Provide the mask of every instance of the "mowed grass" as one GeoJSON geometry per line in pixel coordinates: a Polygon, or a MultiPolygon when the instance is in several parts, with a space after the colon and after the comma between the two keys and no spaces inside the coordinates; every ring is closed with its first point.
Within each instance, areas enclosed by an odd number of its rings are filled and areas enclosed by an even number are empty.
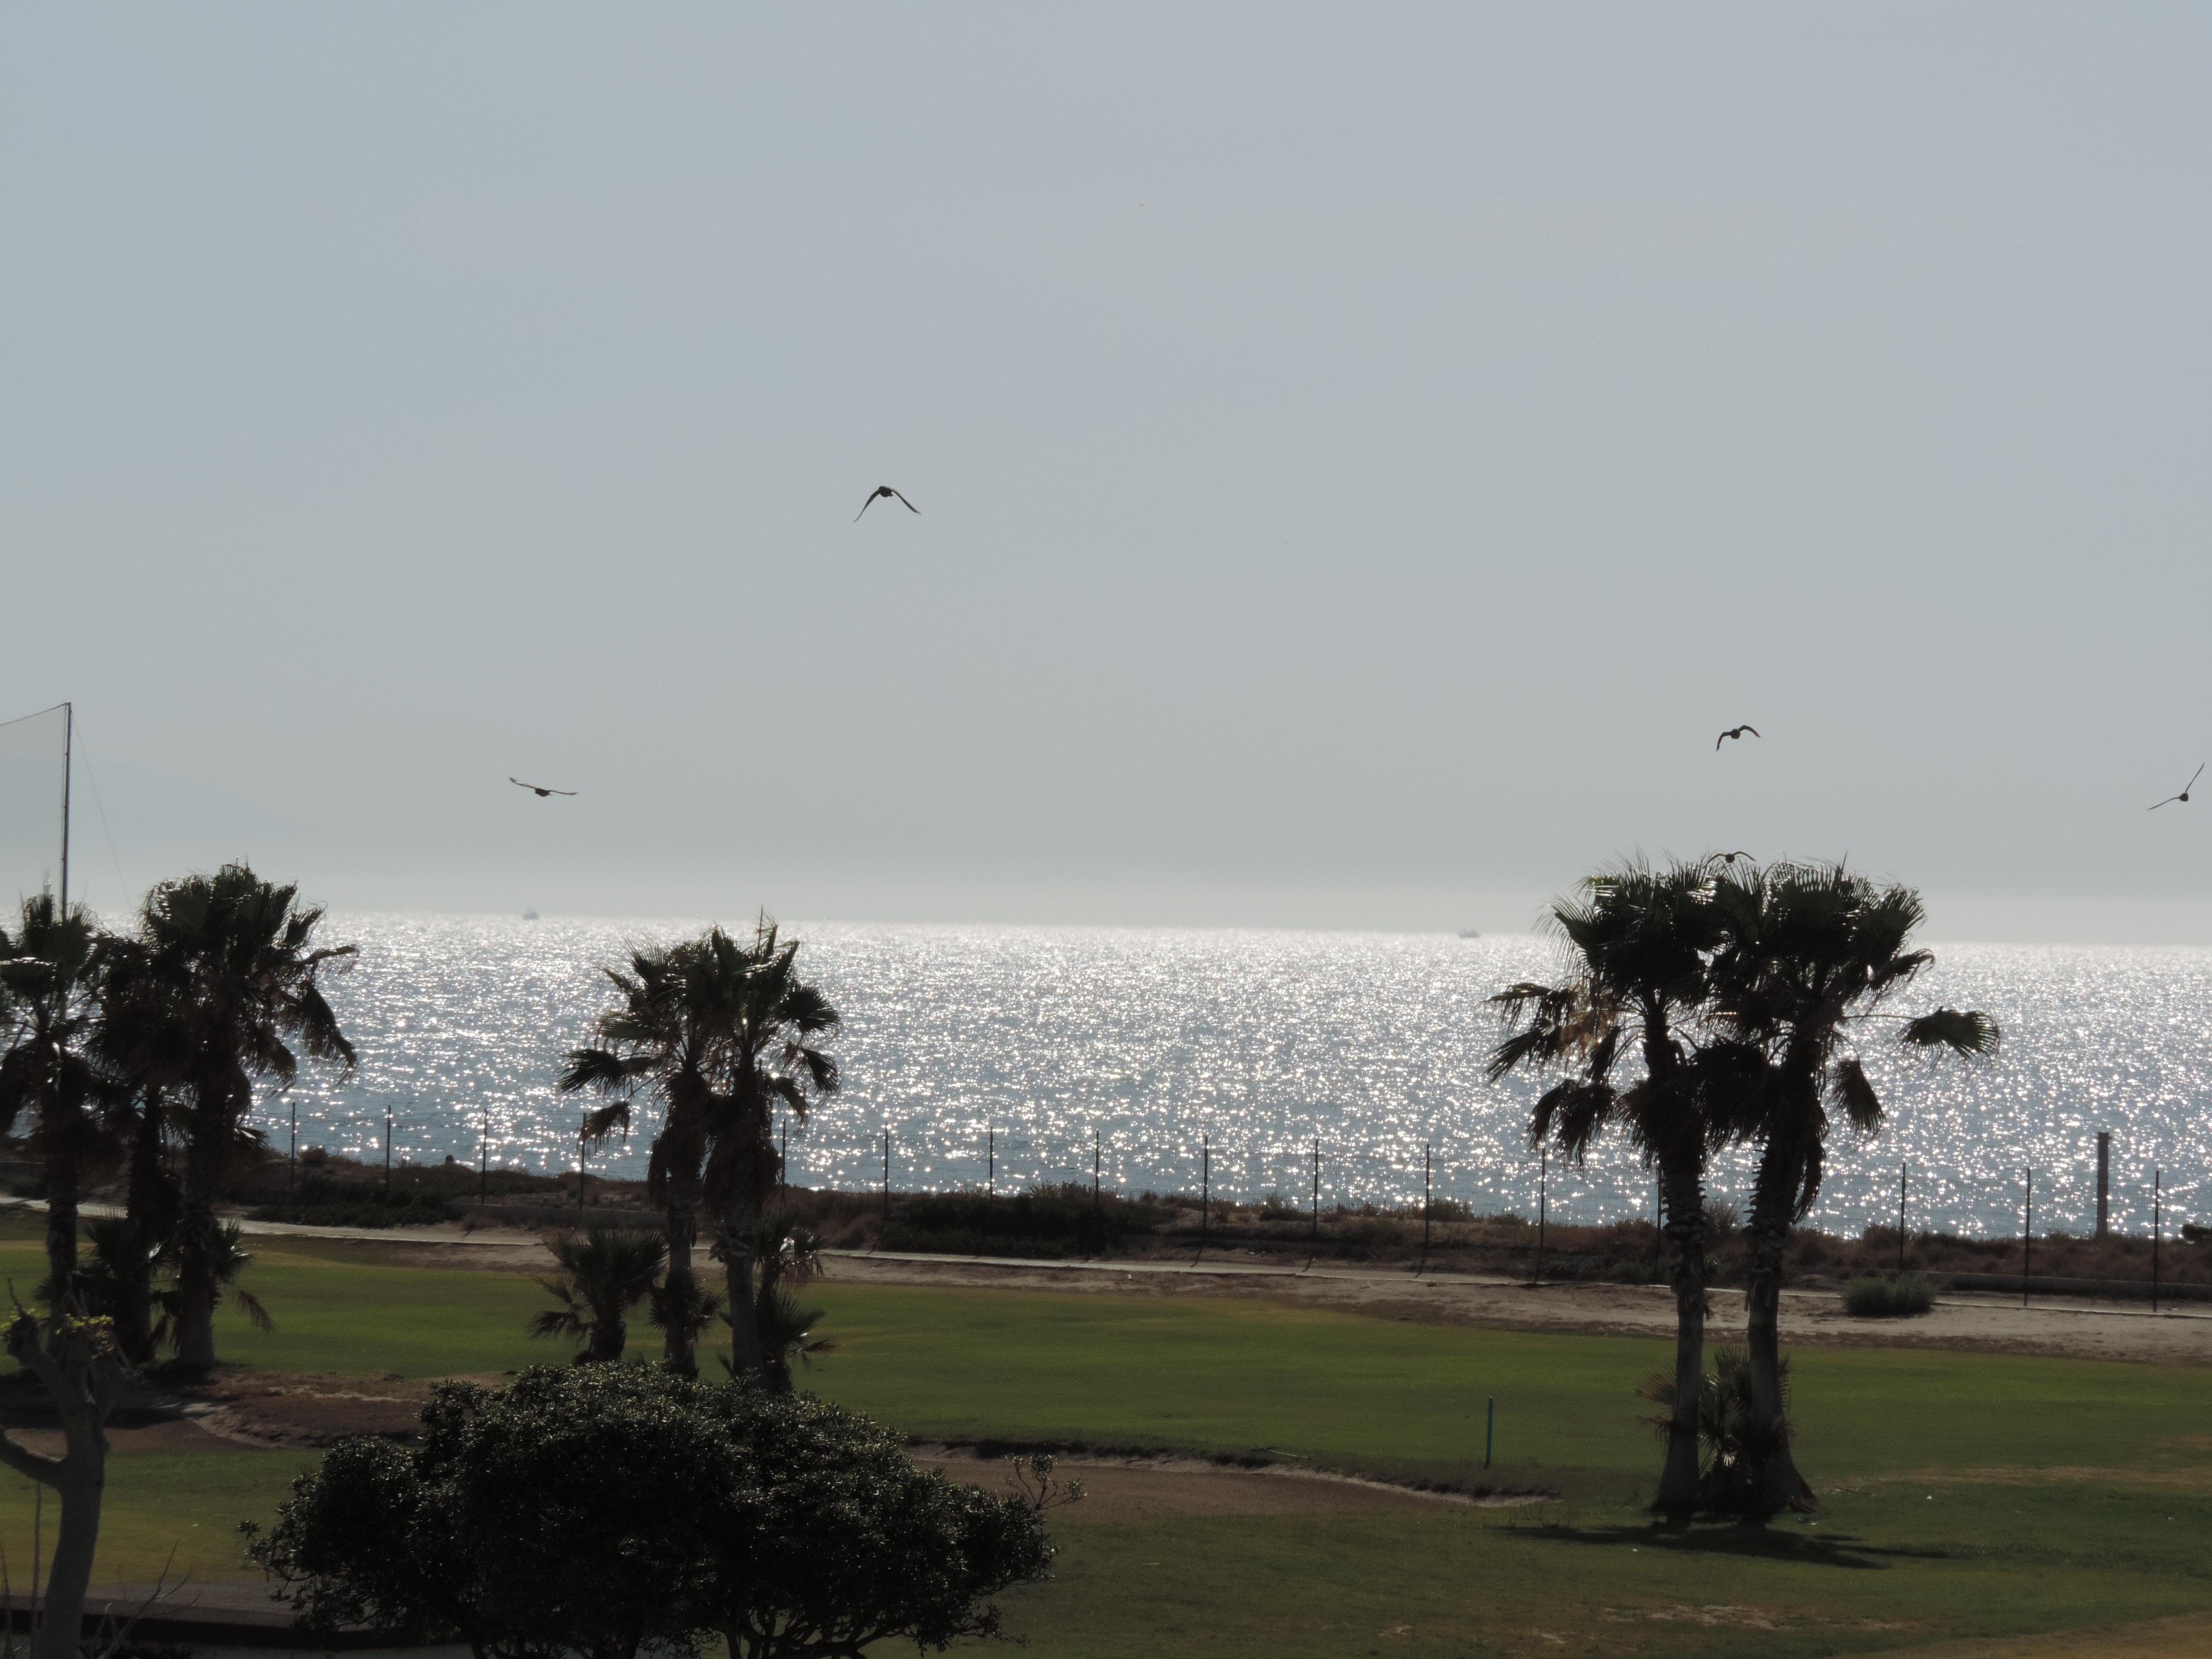
{"type": "MultiPolygon", "coordinates": [[[[1668,1358],[1659,1341],[1457,1328],[1241,1300],[864,1286],[829,1282],[812,1288],[840,1347],[806,1375],[809,1386],[915,1435],[1268,1453],[1327,1466],[1478,1478],[1485,1401],[1498,1400],[1498,1480],[1565,1494],[1530,1508],[1416,1513],[1112,1519],[1068,1509],[1054,1520],[1064,1551],[1054,1581],[1008,1596],[1010,1624],[1041,1656],[1542,1653],[1818,1654],[1870,1650],[1957,1636],[2094,1627],[2212,1608],[2212,1370],[1899,1350],[1809,1348],[1795,1356],[1801,1455],[1825,1503],[1817,1521],[1662,1530],[1639,1510],[1657,1455],[1633,1387],[1668,1358]]],[[[260,1240],[250,1280],[279,1327],[262,1338],[227,1313],[219,1333],[227,1359],[258,1367],[361,1376],[486,1375],[566,1356],[520,1334],[544,1295],[525,1275],[380,1266],[374,1249],[260,1240]]],[[[101,1577],[150,1577],[171,1547],[202,1576],[236,1570],[235,1522],[268,1515],[304,1459],[288,1453],[139,1454],[114,1460],[101,1577]]],[[[25,1482],[0,1477],[0,1539],[12,1564],[28,1559],[31,1504],[25,1482]]],[[[0,1241],[0,1268],[21,1281],[37,1267],[34,1243],[0,1241]]]]}
{"type": "MultiPolygon", "coordinates": [[[[817,1391],[921,1436],[1007,1437],[1219,1450],[1275,1449],[1340,1466],[1480,1461],[1487,1401],[1497,1401],[1496,1458],[1513,1471],[1656,1473],[1657,1450],[1635,1386],[1672,1360],[1672,1345],[1653,1340],[1436,1326],[1238,1299],[1060,1295],[830,1285],[811,1287],[841,1346],[810,1374],[817,1391]]],[[[1802,1461],[1814,1477],[1834,1482],[1917,1470],[2094,1468],[2212,1474],[2212,1370],[1908,1350],[1821,1348],[1800,1352],[1793,1360],[1802,1461]]]]}

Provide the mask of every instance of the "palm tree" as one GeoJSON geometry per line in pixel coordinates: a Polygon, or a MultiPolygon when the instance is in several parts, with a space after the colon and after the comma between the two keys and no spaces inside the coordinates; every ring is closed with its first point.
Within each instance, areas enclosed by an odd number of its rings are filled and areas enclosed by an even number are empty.
{"type": "Polygon", "coordinates": [[[188,1368],[214,1365],[213,1314],[222,1286],[222,1242],[214,1206],[236,1160],[258,1143],[248,1125],[257,1079],[287,1084],[296,1075],[300,1055],[350,1066],[355,1054],[321,989],[325,964],[354,955],[354,946],[313,947],[324,912],[299,902],[295,886],[272,884],[240,863],[157,885],[143,904],[135,939],[116,955],[115,1025],[107,1045],[141,1090],[173,1097],[181,1121],[185,1173],[176,1237],[179,1358],[188,1368]]]}
{"type": "Polygon", "coordinates": [[[57,1309],[69,1295],[76,1272],[79,1200],[82,1186],[115,1165],[120,1155],[116,1109],[123,1097],[88,1058],[85,1046],[93,1022],[98,930],[82,906],[63,911],[50,891],[24,899],[15,937],[0,928],[0,1132],[29,1116],[29,1147],[43,1164],[46,1188],[49,1303],[57,1309]]]}
{"type": "MultiPolygon", "coordinates": [[[[634,952],[629,974],[609,970],[623,1000],[599,1022],[600,1045],[574,1050],[560,1085],[565,1090],[595,1089],[611,1097],[587,1122],[586,1134],[602,1137],[629,1124],[635,1091],[647,1086],[661,1097],[664,1115],[648,1158],[648,1195],[666,1214],[670,1305],[695,1313],[704,1300],[688,1284],[699,1207],[712,1213],[726,1275],[725,1310],[732,1328],[732,1368],[738,1375],[765,1375],[767,1358],[759,1339],[753,1253],[746,1241],[782,1171],[771,1127],[777,1103],[803,1122],[810,1101],[836,1090],[838,1068],[817,1042],[838,1026],[839,1016],[817,988],[801,981],[794,968],[799,941],[781,939],[776,926],[763,915],[749,942],[738,943],[720,928],[664,950],[634,952]]],[[[666,1363],[683,1375],[696,1374],[693,1320],[684,1316],[665,1319],[666,1363]]]]}
{"type": "MultiPolygon", "coordinates": [[[[274,1320],[253,1293],[236,1283],[253,1259],[244,1248],[242,1225],[234,1220],[219,1225],[210,1255],[211,1273],[218,1301],[224,1291],[231,1291],[234,1305],[257,1330],[265,1334],[275,1330],[274,1320]]],[[[149,1346],[156,1350],[164,1341],[180,1346],[186,1327],[184,1297],[180,1285],[151,1292],[149,1300],[157,1317],[149,1336],[149,1346]]],[[[109,1267],[109,1247],[100,1234],[89,1229],[101,1273],[117,1278],[109,1267]]],[[[116,1262],[129,1263],[129,1249],[136,1242],[135,1231],[117,1234],[116,1262]]],[[[154,1255],[151,1264],[157,1268],[166,1264],[168,1252],[154,1255]]]]}
{"type": "Polygon", "coordinates": [[[756,1322],[763,1356],[763,1374],[771,1392],[793,1393],[792,1359],[811,1364],[811,1356],[833,1350],[835,1344],[811,1337],[812,1328],[826,1316],[826,1309],[802,1307],[793,1292],[818,1277],[825,1240],[798,1224],[795,1211],[783,1206],[764,1214],[742,1241],[757,1266],[756,1322]]]}
{"type": "Polygon", "coordinates": [[[728,1069],[732,1029],[739,1020],[746,966],[716,944],[726,939],[718,928],[696,940],[632,952],[629,972],[605,969],[621,1000],[597,1022],[598,1045],[573,1049],[558,1087],[568,1092],[590,1088],[612,1098],[586,1120],[585,1138],[594,1142],[631,1127],[633,1098],[641,1086],[659,1097],[662,1117],[647,1156],[647,1199],[663,1212],[667,1275],[655,1298],[656,1322],[664,1332],[664,1364],[678,1376],[696,1376],[696,1337],[709,1318],[692,1266],[705,1160],[728,1069]]]}
{"type": "Polygon", "coordinates": [[[1512,1033],[1493,1052],[1487,1072],[1493,1082],[1518,1069],[1559,1077],[1535,1103],[1529,1127],[1532,1145],[1550,1144],[1577,1162],[1607,1130],[1620,1130],[1659,1173],[1678,1322],[1671,1425],[1654,1508],[1671,1515],[1686,1515],[1697,1504],[1699,1480],[1698,1431],[1707,1279],[1705,1182],[1713,1133],[1708,1103],[1711,1066],[1696,1045],[1699,1019],[1709,995],[1708,962],[1717,937],[1709,864],[1680,865],[1658,872],[1636,863],[1586,879],[1578,897],[1554,904],[1547,924],[1568,952],[1569,975],[1562,984],[1518,983],[1493,997],[1512,1033]],[[1631,1050],[1642,1062],[1642,1075],[1623,1085],[1614,1073],[1631,1050]]]}
{"type": "Polygon", "coordinates": [[[154,1279],[155,1267],[172,1257],[179,1233],[180,1199],[167,1158],[174,1117],[179,1116],[181,1092],[163,1084],[155,1067],[168,1065],[173,1029],[167,1016],[166,997],[148,969],[148,953],[141,939],[108,935],[100,939],[96,978],[98,1002],[90,1037],[93,1052],[124,1094],[128,1164],[126,1200],[128,1240],[109,1229],[106,1249],[100,1226],[89,1228],[116,1327],[116,1344],[131,1364],[146,1364],[154,1360],[154,1279]]]}
{"type": "Polygon", "coordinates": [[[667,1256],[665,1239],[594,1224],[580,1238],[573,1233],[549,1237],[545,1241],[564,1276],[538,1280],[560,1305],[540,1312],[530,1325],[532,1337],[566,1337],[585,1344],[578,1363],[611,1363],[620,1359],[626,1346],[628,1312],[647,1297],[667,1256]]]}
{"type": "Polygon", "coordinates": [[[1908,1050],[1985,1055],[1998,1043],[1997,1026],[1985,1014],[1940,1008],[1916,1018],[1881,1015],[1881,1006],[1933,963],[1931,953],[1907,946],[1925,911],[1917,891],[1849,872],[1841,861],[1731,870],[1717,881],[1713,907],[1726,935],[1713,965],[1716,1012],[1725,1026],[1762,1058],[1755,1084],[1729,1093],[1720,1127],[1733,1139],[1758,1146],[1759,1158],[1749,1229],[1747,1348],[1747,1376],[1765,1466],[1759,1506],[1769,1511],[1814,1504],[1790,1450],[1778,1326],[1779,1295],[1789,1233],[1818,1200],[1833,1109],[1863,1135],[1878,1132],[1884,1108],[1859,1059],[1856,1037],[1873,1019],[1893,1019],[1895,1039],[1908,1050]]]}

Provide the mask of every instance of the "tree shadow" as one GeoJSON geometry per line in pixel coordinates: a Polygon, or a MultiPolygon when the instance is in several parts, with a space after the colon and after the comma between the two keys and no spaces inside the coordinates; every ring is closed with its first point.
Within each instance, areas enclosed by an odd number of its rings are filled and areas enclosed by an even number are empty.
{"type": "Polygon", "coordinates": [[[1898,1561],[1950,1559],[1953,1553],[1936,1547],[1875,1545],[1851,1533],[1826,1533],[1816,1535],[1794,1530],[1784,1531],[1756,1522],[1732,1522],[1601,1526],[1579,1526],[1560,1522],[1547,1522],[1521,1529],[1525,1535],[1565,1543],[1599,1547],[1633,1547],[1639,1549],[1708,1555],[1727,1555],[1858,1571],[1886,1571],[1898,1561]]]}

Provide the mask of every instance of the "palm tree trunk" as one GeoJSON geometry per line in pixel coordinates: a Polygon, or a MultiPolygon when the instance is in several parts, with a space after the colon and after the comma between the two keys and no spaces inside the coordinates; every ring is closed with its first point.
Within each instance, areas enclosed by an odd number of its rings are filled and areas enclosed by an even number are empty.
{"type": "Polygon", "coordinates": [[[664,1367],[672,1374],[690,1380],[697,1377],[696,1333],[690,1321],[698,1299],[692,1256],[696,1237],[696,1194],[672,1192],[664,1218],[667,1252],[662,1297],[667,1314],[664,1340],[664,1367]]]}
{"type": "Polygon", "coordinates": [[[1789,1234],[1791,1229],[1801,1152],[1793,1135],[1771,1134],[1760,1158],[1749,1231],[1749,1271],[1747,1294],[1747,1361],[1753,1411],[1765,1453],[1760,1506],[1770,1512],[1813,1506],[1812,1492],[1794,1463],[1782,1389],[1779,1325],[1779,1296],[1789,1234]]]}
{"type": "Polygon", "coordinates": [[[217,1364],[211,1320],[220,1290],[215,1257],[218,1226],[215,1206],[229,1127],[226,1102],[204,1098],[197,1102],[186,1149],[182,1214],[178,1250],[178,1360],[185,1368],[207,1370],[217,1364]]]}
{"type": "Polygon", "coordinates": [[[149,1364],[154,1358],[151,1332],[151,1249],[167,1237],[173,1199],[162,1164],[163,1136],[159,1098],[150,1097],[143,1102],[133,1141],[126,1212],[134,1231],[128,1259],[114,1264],[123,1280],[118,1295],[116,1319],[118,1345],[132,1364],[149,1364]]]}
{"type": "Polygon", "coordinates": [[[1672,1285],[1677,1309],[1677,1338],[1674,1400],[1663,1468],[1652,1508],[1671,1516],[1686,1517],[1696,1508],[1702,1470],[1699,1432],[1708,1277],[1703,1186],[1700,1171],[1693,1162],[1662,1164],[1662,1176],[1666,1200],[1665,1234],[1673,1249],[1672,1285]]]}
{"type": "Polygon", "coordinates": [[[80,1197],[77,1164],[74,1158],[61,1151],[50,1151],[45,1159],[47,1212],[46,1241],[52,1307],[58,1311],[71,1294],[79,1257],[78,1244],[80,1197]]]}
{"type": "Polygon", "coordinates": [[[743,1241],[751,1237],[754,1218],[733,1214],[725,1219],[722,1252],[725,1262],[726,1311],[732,1334],[731,1371],[736,1380],[758,1379],[763,1376],[763,1356],[757,1322],[755,1264],[750,1247],[743,1241]]]}

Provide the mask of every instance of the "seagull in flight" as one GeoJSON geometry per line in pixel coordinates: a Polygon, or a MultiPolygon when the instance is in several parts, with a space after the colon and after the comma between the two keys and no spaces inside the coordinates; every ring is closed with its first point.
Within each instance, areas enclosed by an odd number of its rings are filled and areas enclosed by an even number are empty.
{"type": "Polygon", "coordinates": [[[1748,861],[1753,861],[1753,855],[1748,851],[1738,850],[1715,855],[1717,860],[1732,868],[1735,862],[1740,859],[1748,861]]]}
{"type": "Polygon", "coordinates": [[[1723,742],[1730,739],[1741,739],[1747,732],[1754,738],[1761,735],[1755,727],[1746,723],[1722,732],[1717,738],[1715,747],[1717,752],[1723,742]]]}
{"type": "Polygon", "coordinates": [[[858,521],[873,502],[878,498],[896,498],[911,512],[918,514],[919,510],[898,490],[891,486],[886,484],[877,487],[864,501],[863,507],[856,514],[854,523],[858,521]]]}
{"type": "Polygon", "coordinates": [[[2182,792],[2172,797],[2166,798],[2147,810],[2156,810],[2165,805],[2178,802],[2186,805],[2191,798],[2191,792],[2206,768],[2202,763],[2182,792]]]}
{"type": "Polygon", "coordinates": [[[554,795],[572,796],[577,794],[577,791],[550,788],[525,782],[510,775],[509,781],[518,787],[532,791],[540,799],[554,795]]]}

